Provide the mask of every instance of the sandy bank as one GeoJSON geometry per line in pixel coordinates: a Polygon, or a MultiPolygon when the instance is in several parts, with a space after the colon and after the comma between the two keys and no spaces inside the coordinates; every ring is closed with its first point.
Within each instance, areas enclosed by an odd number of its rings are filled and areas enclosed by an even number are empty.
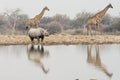
{"type": "MultiPolygon", "coordinates": [[[[96,35],[92,36],[82,35],[52,35],[48,37],[45,37],[44,42],[45,45],[49,45],[64,44],[108,44],[113,43],[117,44],[115,43],[120,43],[120,36],[114,35],[96,35]]],[[[0,35],[0,45],[24,45],[31,44],[31,42],[28,36],[24,35],[14,35],[16,36],[12,35],[0,35]]],[[[35,40],[36,45],[37,44],[37,40],[35,40]]]]}

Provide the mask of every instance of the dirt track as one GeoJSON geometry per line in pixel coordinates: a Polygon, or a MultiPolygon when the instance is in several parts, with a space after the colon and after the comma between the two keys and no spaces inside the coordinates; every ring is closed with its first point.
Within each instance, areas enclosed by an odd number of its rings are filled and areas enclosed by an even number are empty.
{"type": "MultiPolygon", "coordinates": [[[[48,37],[45,37],[44,42],[45,45],[49,45],[64,44],[68,44],[66,45],[73,44],[108,44],[113,43],[117,44],[115,43],[120,43],[120,36],[114,35],[96,35],[92,36],[82,35],[52,35],[48,37]]],[[[31,43],[29,37],[25,35],[15,35],[17,36],[9,35],[1,35],[0,38],[0,45],[26,45],[31,43]]],[[[36,45],[37,44],[37,40],[35,40],[36,45]]]]}

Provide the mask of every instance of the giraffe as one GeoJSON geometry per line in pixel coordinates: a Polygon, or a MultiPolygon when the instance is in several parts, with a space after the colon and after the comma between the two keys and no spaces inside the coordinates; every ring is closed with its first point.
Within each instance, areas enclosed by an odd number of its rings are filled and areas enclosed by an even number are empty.
{"type": "Polygon", "coordinates": [[[96,25],[95,29],[96,27],[96,31],[100,31],[100,23],[102,18],[108,10],[109,8],[113,8],[114,7],[110,4],[108,4],[105,8],[97,13],[93,16],[88,18],[87,21],[87,26],[86,24],[87,28],[87,34],[91,34],[91,27],[92,25],[96,25]]]}
{"type": "Polygon", "coordinates": [[[104,73],[110,78],[112,77],[113,73],[111,73],[107,70],[106,65],[105,67],[101,60],[99,48],[99,45],[95,45],[95,49],[96,53],[95,52],[96,56],[93,56],[93,55],[92,51],[93,53],[92,48],[93,45],[88,45],[87,48],[87,61],[90,65],[91,64],[100,70],[104,73]]]}
{"type": "Polygon", "coordinates": [[[45,6],[40,13],[33,18],[32,19],[28,19],[27,24],[27,25],[26,29],[31,27],[35,27],[35,28],[39,26],[40,19],[41,19],[44,14],[44,13],[46,10],[49,11],[49,8],[46,6],[45,6]]]}

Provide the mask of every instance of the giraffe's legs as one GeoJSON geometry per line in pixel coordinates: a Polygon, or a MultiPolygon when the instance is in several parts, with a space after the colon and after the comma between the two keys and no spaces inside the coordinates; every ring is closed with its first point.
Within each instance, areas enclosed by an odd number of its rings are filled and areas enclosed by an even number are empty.
{"type": "Polygon", "coordinates": [[[101,26],[99,22],[99,33],[102,34],[101,30],[101,26]]]}
{"type": "Polygon", "coordinates": [[[90,35],[91,33],[91,25],[87,25],[87,35],[90,35]]]}
{"type": "Polygon", "coordinates": [[[39,24],[37,24],[36,26],[38,29],[39,25],[39,24]]]}
{"type": "Polygon", "coordinates": [[[96,24],[95,33],[96,35],[99,34],[100,30],[100,24],[98,23],[96,24]]]}
{"type": "Polygon", "coordinates": [[[40,27],[39,26],[39,22],[37,23],[36,24],[36,28],[40,27]]]}
{"type": "Polygon", "coordinates": [[[100,35],[101,32],[100,31],[100,23],[98,23],[97,26],[97,31],[100,35]]]}
{"type": "Polygon", "coordinates": [[[95,31],[95,35],[97,35],[98,31],[98,24],[96,24],[95,31]]]}
{"type": "Polygon", "coordinates": [[[87,24],[87,35],[89,35],[89,29],[87,24]]]}
{"type": "Polygon", "coordinates": [[[91,26],[90,24],[89,27],[89,34],[92,35],[91,26]]]}

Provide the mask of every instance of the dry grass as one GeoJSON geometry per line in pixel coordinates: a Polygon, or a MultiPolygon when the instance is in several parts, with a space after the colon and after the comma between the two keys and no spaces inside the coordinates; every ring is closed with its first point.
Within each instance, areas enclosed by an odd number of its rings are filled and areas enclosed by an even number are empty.
{"type": "Polygon", "coordinates": [[[0,37],[0,44],[3,45],[14,45],[19,44],[17,45],[22,44],[29,44],[30,42],[29,37],[24,35],[19,35],[15,36],[11,35],[4,35],[6,36],[2,35],[0,37]]]}
{"type": "MultiPolygon", "coordinates": [[[[62,44],[103,44],[116,43],[120,43],[120,36],[114,35],[96,35],[92,36],[82,35],[52,35],[48,37],[45,37],[44,42],[45,45],[49,45],[62,44]]],[[[31,42],[28,36],[24,35],[14,35],[16,36],[10,35],[4,35],[6,36],[1,35],[0,38],[0,45],[24,45],[31,44],[31,42]]],[[[36,45],[37,44],[37,40],[35,40],[36,45]]]]}

